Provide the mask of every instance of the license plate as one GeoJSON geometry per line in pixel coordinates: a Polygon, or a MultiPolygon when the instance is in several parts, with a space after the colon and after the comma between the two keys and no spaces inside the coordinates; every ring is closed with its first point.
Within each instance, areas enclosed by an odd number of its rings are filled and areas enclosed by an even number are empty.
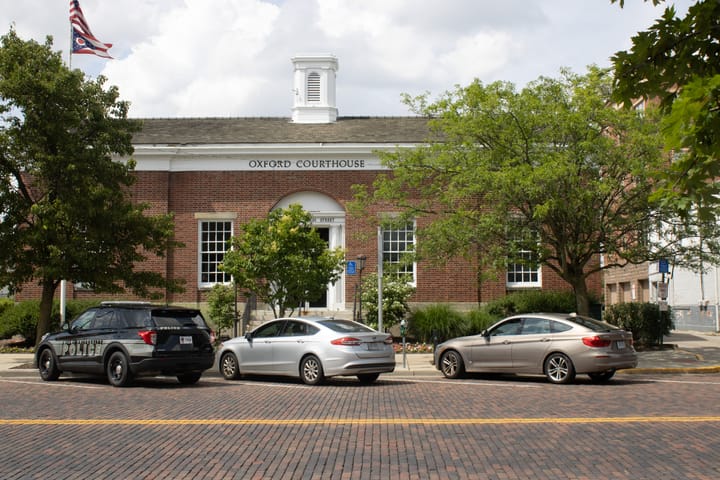
{"type": "Polygon", "coordinates": [[[180,336],[180,341],[179,343],[183,345],[192,345],[193,343],[193,341],[192,336],[180,336]]]}
{"type": "Polygon", "coordinates": [[[625,342],[623,341],[618,341],[616,342],[617,348],[618,350],[622,350],[625,349],[625,342]]]}
{"type": "Polygon", "coordinates": [[[367,344],[369,352],[370,351],[377,351],[382,350],[382,344],[376,343],[369,343],[367,344]]]}

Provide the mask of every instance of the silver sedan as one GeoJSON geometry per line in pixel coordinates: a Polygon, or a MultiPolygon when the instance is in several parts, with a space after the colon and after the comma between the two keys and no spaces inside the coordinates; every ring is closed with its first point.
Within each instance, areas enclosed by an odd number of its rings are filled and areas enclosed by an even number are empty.
{"type": "Polygon", "coordinates": [[[456,338],[438,345],[434,354],[435,365],[447,378],[458,378],[465,372],[482,372],[536,374],[544,374],[550,382],[559,384],[572,382],[577,374],[588,374],[593,381],[606,382],[620,369],[637,367],[637,355],[633,347],[632,334],[607,323],[574,314],[538,314],[515,315],[502,320],[478,335],[456,338]]]}
{"type": "Polygon", "coordinates": [[[395,354],[390,335],[376,331],[362,324],[348,320],[317,317],[278,318],[266,323],[244,336],[231,339],[223,343],[219,349],[219,370],[226,380],[238,379],[243,374],[298,376],[304,383],[312,385],[321,383],[326,378],[336,376],[356,376],[362,383],[372,383],[383,373],[395,371],[395,354]]]}

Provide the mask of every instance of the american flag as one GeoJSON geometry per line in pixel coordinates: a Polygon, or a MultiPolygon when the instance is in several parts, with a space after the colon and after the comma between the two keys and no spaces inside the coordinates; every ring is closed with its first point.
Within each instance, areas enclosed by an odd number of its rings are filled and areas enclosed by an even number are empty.
{"type": "Polygon", "coordinates": [[[69,15],[72,31],[72,53],[77,54],[92,54],[106,58],[112,58],[106,51],[113,46],[112,44],[100,42],[94,35],[90,29],[86,21],[78,0],[70,0],[69,9],[70,15],[69,15]]]}

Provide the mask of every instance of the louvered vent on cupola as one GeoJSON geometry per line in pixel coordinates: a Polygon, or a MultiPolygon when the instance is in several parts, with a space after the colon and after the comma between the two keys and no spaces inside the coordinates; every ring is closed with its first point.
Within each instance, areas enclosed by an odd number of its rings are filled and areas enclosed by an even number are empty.
{"type": "Polygon", "coordinates": [[[320,76],[317,72],[313,72],[308,75],[307,86],[307,101],[310,103],[316,103],[320,102],[321,97],[320,96],[320,76]]]}

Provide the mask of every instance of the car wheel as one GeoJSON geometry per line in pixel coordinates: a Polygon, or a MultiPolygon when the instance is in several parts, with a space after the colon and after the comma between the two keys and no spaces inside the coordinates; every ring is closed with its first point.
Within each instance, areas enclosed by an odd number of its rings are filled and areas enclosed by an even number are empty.
{"type": "Polygon", "coordinates": [[[616,372],[615,368],[601,372],[597,372],[589,373],[588,375],[593,382],[602,383],[609,381],[613,377],[616,372]]]}
{"type": "Polygon", "coordinates": [[[228,352],[223,354],[220,360],[219,366],[220,368],[220,372],[226,380],[236,380],[240,378],[239,363],[236,356],[232,353],[228,352]]]}
{"type": "Polygon", "coordinates": [[[323,367],[319,359],[313,355],[309,355],[302,360],[300,366],[300,375],[301,379],[305,384],[312,385],[316,385],[322,383],[324,379],[323,367]]]}
{"type": "Polygon", "coordinates": [[[108,380],[111,385],[117,387],[121,387],[129,385],[132,381],[132,374],[129,367],[129,362],[126,356],[123,352],[117,351],[112,353],[107,363],[106,370],[108,380]]]}
{"type": "Polygon", "coordinates": [[[447,378],[455,379],[460,377],[464,372],[464,364],[461,355],[456,350],[449,350],[444,352],[440,358],[440,369],[444,376],[447,378]]]}
{"type": "Polygon", "coordinates": [[[45,348],[41,353],[38,362],[39,371],[41,378],[45,381],[53,381],[58,379],[61,372],[60,371],[57,366],[55,357],[53,353],[49,348],[45,348]]]}
{"type": "Polygon", "coordinates": [[[362,383],[364,384],[368,384],[372,383],[377,380],[380,374],[378,373],[373,373],[371,374],[361,374],[357,375],[358,380],[362,383]]]}
{"type": "Polygon", "coordinates": [[[566,384],[572,382],[575,377],[575,371],[571,360],[565,355],[561,353],[553,353],[546,358],[544,369],[546,377],[551,383],[560,384],[566,384]]]}
{"type": "Polygon", "coordinates": [[[179,375],[177,375],[177,378],[180,383],[184,385],[189,385],[197,383],[200,379],[203,373],[200,372],[194,372],[179,375]]]}

